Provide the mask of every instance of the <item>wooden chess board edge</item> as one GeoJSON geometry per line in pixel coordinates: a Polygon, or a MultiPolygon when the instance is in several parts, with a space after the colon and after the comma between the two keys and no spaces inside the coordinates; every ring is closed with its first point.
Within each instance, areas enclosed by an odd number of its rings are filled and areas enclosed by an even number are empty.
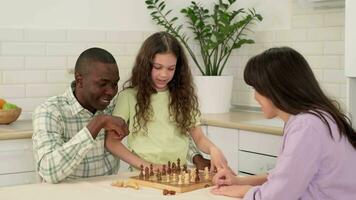
{"type": "Polygon", "coordinates": [[[141,180],[137,178],[132,177],[128,179],[131,180],[135,182],[139,185],[141,186],[154,188],[158,189],[162,189],[173,190],[179,193],[182,193],[192,191],[197,189],[201,189],[203,188],[212,186],[212,183],[210,182],[203,182],[195,183],[187,185],[186,184],[178,185],[174,186],[165,184],[162,182],[163,183],[155,182],[151,181],[141,180]]]}

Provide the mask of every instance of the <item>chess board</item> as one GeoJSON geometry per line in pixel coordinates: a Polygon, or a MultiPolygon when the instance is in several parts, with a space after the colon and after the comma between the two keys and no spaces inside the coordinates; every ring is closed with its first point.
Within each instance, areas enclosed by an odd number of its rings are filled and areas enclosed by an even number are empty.
{"type": "Polygon", "coordinates": [[[182,193],[191,191],[208,187],[212,186],[212,176],[207,180],[204,179],[204,172],[200,170],[199,174],[200,180],[199,182],[190,182],[187,184],[183,182],[182,184],[178,184],[178,180],[174,181],[167,182],[165,176],[162,176],[162,180],[157,182],[157,178],[155,176],[151,176],[149,180],[139,179],[139,176],[135,176],[128,178],[141,186],[154,188],[158,189],[162,189],[172,190],[179,193],[182,193]]]}

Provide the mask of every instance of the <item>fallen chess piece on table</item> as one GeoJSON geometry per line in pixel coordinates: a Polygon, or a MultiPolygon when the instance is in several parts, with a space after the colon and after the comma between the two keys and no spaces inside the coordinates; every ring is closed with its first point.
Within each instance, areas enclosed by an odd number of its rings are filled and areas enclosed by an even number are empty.
{"type": "Polygon", "coordinates": [[[176,191],[172,190],[163,189],[162,193],[163,191],[163,195],[175,195],[176,193],[176,191]]]}
{"type": "Polygon", "coordinates": [[[138,184],[136,182],[130,181],[119,180],[117,181],[112,183],[111,185],[117,187],[123,187],[128,188],[126,187],[132,188],[136,190],[140,189],[139,188],[138,184]]]}

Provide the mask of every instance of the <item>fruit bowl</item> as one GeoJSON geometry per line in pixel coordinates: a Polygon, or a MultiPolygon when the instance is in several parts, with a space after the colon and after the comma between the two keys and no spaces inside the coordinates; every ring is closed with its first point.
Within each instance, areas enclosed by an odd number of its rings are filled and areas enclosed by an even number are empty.
{"type": "Polygon", "coordinates": [[[17,108],[5,110],[0,110],[0,124],[9,124],[17,120],[21,113],[22,109],[18,107],[17,108]]]}

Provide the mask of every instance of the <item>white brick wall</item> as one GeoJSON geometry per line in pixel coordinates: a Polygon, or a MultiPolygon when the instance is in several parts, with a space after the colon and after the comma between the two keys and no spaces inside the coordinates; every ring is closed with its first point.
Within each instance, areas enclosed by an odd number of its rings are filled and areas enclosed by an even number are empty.
{"type": "Polygon", "coordinates": [[[311,66],[313,71],[325,93],[340,103],[343,109],[347,109],[346,103],[347,95],[347,80],[344,74],[344,9],[315,10],[312,8],[302,8],[295,0],[292,9],[292,25],[290,29],[284,30],[278,30],[255,32],[254,37],[256,44],[243,47],[237,51],[237,55],[242,61],[235,70],[237,74],[234,81],[232,104],[236,105],[253,106],[258,106],[252,95],[253,91],[244,84],[243,77],[243,69],[249,57],[253,55],[257,54],[270,47],[287,45],[301,52],[306,58],[311,66]]]}
{"type": "Polygon", "coordinates": [[[88,30],[22,29],[0,29],[0,98],[4,98],[8,101],[19,105],[23,110],[21,119],[30,118],[33,111],[38,105],[49,97],[63,93],[73,79],[72,71],[74,67],[76,60],[80,53],[86,49],[95,46],[104,48],[112,53],[115,57],[119,66],[121,79],[119,85],[129,78],[134,60],[137,52],[145,37],[151,34],[147,32],[133,31],[93,30],[88,30]]]}
{"type": "MultiPolygon", "coordinates": [[[[121,79],[119,83],[120,87],[129,77],[135,57],[141,44],[152,32],[143,31],[84,30],[26,29],[0,29],[0,97],[17,104],[23,108],[23,114],[20,118],[30,118],[35,107],[49,97],[61,93],[67,88],[74,76],[70,72],[74,67],[78,55],[84,50],[90,47],[96,46],[104,48],[111,52],[117,60],[119,66],[121,79]]],[[[241,49],[234,51],[225,69],[224,74],[230,74],[234,76],[234,83],[232,103],[236,105],[259,106],[254,99],[253,91],[243,82],[243,72],[245,64],[250,57],[271,47],[288,45],[298,50],[306,57],[322,87],[329,96],[339,101],[345,108],[347,84],[344,74],[344,9],[316,10],[309,8],[301,8],[297,3],[293,3],[291,28],[284,30],[270,30],[258,31],[252,36],[255,40],[255,44],[245,46],[241,49]]],[[[188,55],[194,74],[200,74],[188,55]]],[[[198,47],[193,47],[194,51],[198,51],[198,47]]]]}

